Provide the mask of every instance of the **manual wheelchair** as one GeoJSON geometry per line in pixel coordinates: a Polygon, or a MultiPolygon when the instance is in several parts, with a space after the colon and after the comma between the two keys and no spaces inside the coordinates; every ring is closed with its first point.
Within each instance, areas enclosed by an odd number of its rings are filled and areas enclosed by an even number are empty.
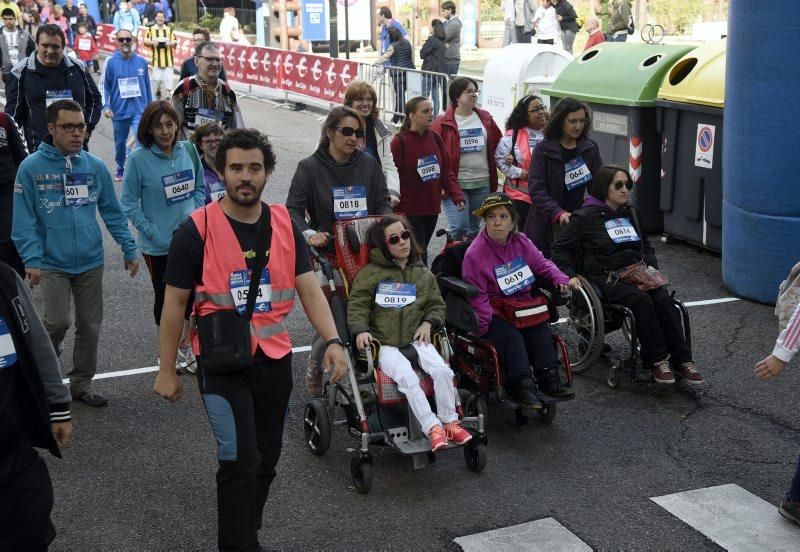
{"type": "MultiPolygon", "coordinates": [[[[368,262],[368,250],[364,244],[367,231],[381,217],[365,217],[339,221],[334,226],[335,257],[322,255],[311,248],[316,265],[326,281],[323,289],[330,302],[338,333],[345,345],[348,367],[346,381],[325,384],[322,397],[311,399],[306,403],[303,419],[305,441],[314,455],[323,455],[330,448],[332,427],[345,426],[349,434],[359,440],[361,446],[350,450],[355,454],[351,461],[351,477],[356,490],[362,494],[370,491],[373,479],[371,446],[388,446],[402,454],[411,456],[415,469],[422,468],[435,459],[427,437],[422,431],[395,382],[382,373],[378,361],[378,346],[372,346],[364,351],[357,351],[348,329],[346,317],[346,300],[357,271],[368,262]],[[344,419],[335,419],[339,410],[343,412],[344,419]]],[[[462,425],[472,433],[473,439],[463,447],[465,462],[470,471],[481,472],[487,463],[487,440],[484,430],[484,417],[479,414],[461,418],[462,425]]],[[[443,359],[447,362],[451,355],[450,345],[444,332],[438,331],[431,337],[443,359]]],[[[433,395],[433,382],[430,376],[416,366],[413,358],[407,354],[420,380],[420,384],[429,400],[433,395]]],[[[458,392],[456,410],[463,415],[458,392]]],[[[447,450],[457,447],[448,443],[447,450]]]]}

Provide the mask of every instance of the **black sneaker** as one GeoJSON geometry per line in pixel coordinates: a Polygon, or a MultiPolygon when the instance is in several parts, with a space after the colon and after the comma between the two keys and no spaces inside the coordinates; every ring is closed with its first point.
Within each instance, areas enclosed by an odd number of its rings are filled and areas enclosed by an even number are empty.
{"type": "Polygon", "coordinates": [[[800,501],[791,501],[787,496],[781,502],[778,509],[781,516],[800,525],[800,501]]]}
{"type": "Polygon", "coordinates": [[[537,377],[538,388],[541,392],[554,397],[566,397],[574,394],[574,390],[569,386],[562,383],[560,373],[558,367],[553,367],[543,372],[540,377],[537,377]]]}
{"type": "Polygon", "coordinates": [[[98,393],[90,391],[80,394],[73,395],[73,400],[82,402],[86,404],[91,407],[101,407],[107,405],[108,401],[105,397],[98,393]]]}
{"type": "Polygon", "coordinates": [[[532,409],[539,410],[543,407],[535,392],[535,388],[533,380],[529,378],[525,378],[518,383],[513,394],[513,398],[518,402],[523,409],[532,409]]]}

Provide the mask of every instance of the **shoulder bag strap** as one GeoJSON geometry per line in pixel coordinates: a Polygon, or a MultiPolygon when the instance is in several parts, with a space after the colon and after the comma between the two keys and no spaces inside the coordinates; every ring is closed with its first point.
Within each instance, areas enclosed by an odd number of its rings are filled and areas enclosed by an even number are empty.
{"type": "Polygon", "coordinates": [[[632,206],[629,207],[631,213],[631,217],[636,230],[640,237],[640,250],[643,261],[644,259],[644,249],[643,245],[644,241],[642,230],[638,219],[638,215],[636,209],[632,206]]]}
{"type": "Polygon", "coordinates": [[[262,214],[259,225],[256,243],[256,250],[255,265],[251,273],[248,292],[248,297],[244,315],[244,319],[248,321],[252,318],[259,286],[260,279],[263,268],[269,263],[269,250],[271,246],[272,231],[271,224],[271,212],[268,204],[262,202],[262,214]]]}

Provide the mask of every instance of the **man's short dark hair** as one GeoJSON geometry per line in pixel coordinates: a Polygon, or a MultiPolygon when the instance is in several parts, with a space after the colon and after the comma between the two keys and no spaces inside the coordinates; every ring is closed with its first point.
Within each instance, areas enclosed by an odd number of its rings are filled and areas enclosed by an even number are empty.
{"type": "Polygon", "coordinates": [[[210,40],[210,30],[204,27],[195,27],[192,32],[192,36],[200,34],[204,36],[206,42],[210,40]]]}
{"type": "Polygon", "coordinates": [[[445,9],[449,10],[452,14],[456,14],[456,6],[454,2],[450,0],[447,0],[441,4],[441,9],[445,9]]]}
{"type": "Polygon", "coordinates": [[[161,14],[165,16],[166,19],[166,15],[164,11],[163,10],[159,10],[155,12],[154,17],[154,19],[157,15],[161,14]]]}
{"type": "Polygon", "coordinates": [[[227,154],[228,150],[235,148],[246,150],[256,149],[260,149],[263,154],[265,171],[268,176],[274,171],[276,164],[276,158],[271,145],[267,136],[255,129],[249,128],[228,131],[224,134],[217,151],[214,163],[216,169],[219,174],[223,175],[227,164],[227,154]]]}
{"type": "Polygon", "coordinates": [[[390,9],[389,8],[384,6],[379,9],[379,14],[386,18],[387,19],[392,19],[392,13],[390,9]]]}
{"type": "Polygon", "coordinates": [[[60,37],[62,48],[66,45],[66,40],[65,35],[61,27],[55,24],[44,24],[39,27],[36,33],[35,43],[38,45],[40,40],[40,35],[55,36],[60,37]]]}
{"type": "Polygon", "coordinates": [[[11,8],[5,8],[0,13],[0,17],[5,17],[10,16],[15,18],[16,20],[16,16],[14,12],[11,8]]]}
{"type": "Polygon", "coordinates": [[[203,50],[208,48],[219,49],[213,42],[209,41],[204,41],[197,45],[195,49],[194,56],[201,56],[203,50]]]}
{"type": "Polygon", "coordinates": [[[76,101],[64,99],[55,101],[48,106],[46,110],[46,118],[48,124],[54,124],[58,121],[59,115],[61,111],[83,112],[82,107],[76,101]]]}

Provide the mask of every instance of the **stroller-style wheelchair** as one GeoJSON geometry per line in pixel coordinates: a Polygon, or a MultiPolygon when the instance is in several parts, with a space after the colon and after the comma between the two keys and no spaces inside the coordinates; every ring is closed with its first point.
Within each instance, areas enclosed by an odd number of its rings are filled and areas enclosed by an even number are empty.
{"type": "MultiPolygon", "coordinates": [[[[477,295],[480,291],[474,286],[461,280],[461,266],[469,242],[453,242],[448,232],[441,228],[436,236],[447,235],[447,244],[431,264],[446,303],[446,331],[453,350],[451,365],[456,375],[466,416],[481,415],[489,419],[489,410],[513,413],[514,424],[519,427],[529,423],[527,412],[515,401],[508,397],[504,387],[503,372],[498,353],[492,343],[472,334],[479,326],[477,314],[468,299],[477,295]]],[[[556,397],[545,394],[537,390],[536,394],[542,405],[542,409],[537,411],[539,419],[546,423],[552,422],[556,416],[558,402],[573,400],[575,393],[564,397],[556,397]]],[[[562,383],[572,386],[573,377],[567,345],[554,333],[553,340],[560,363],[560,374],[562,383]]],[[[549,296],[548,303],[551,323],[558,318],[554,300],[549,296]]]]}
{"type": "MultiPolygon", "coordinates": [[[[412,458],[415,469],[422,468],[435,459],[430,443],[394,382],[380,371],[378,360],[378,347],[373,345],[364,351],[357,351],[348,329],[346,317],[346,300],[357,271],[368,262],[368,250],[364,243],[368,229],[381,217],[364,217],[338,221],[334,227],[335,258],[318,253],[312,249],[312,255],[327,282],[323,289],[329,299],[339,335],[346,347],[348,368],[345,382],[325,383],[322,397],[311,399],[306,404],[303,418],[305,439],[311,452],[316,455],[323,455],[330,447],[332,427],[345,426],[349,434],[359,440],[361,446],[348,450],[354,453],[350,466],[353,484],[358,492],[367,493],[371,488],[373,479],[371,446],[388,446],[412,458]],[[334,419],[339,409],[344,412],[344,419],[334,419]]],[[[472,433],[473,439],[463,447],[466,466],[473,472],[483,471],[487,461],[487,440],[484,430],[484,417],[479,415],[461,418],[462,425],[472,433]]],[[[432,335],[432,340],[445,361],[449,360],[451,353],[450,345],[443,330],[432,335]]],[[[416,366],[413,358],[406,354],[420,379],[420,385],[428,398],[433,397],[433,382],[430,376],[416,366]]],[[[458,392],[456,410],[463,415],[458,392]]],[[[448,444],[447,450],[456,446],[448,444]]]]}
{"type": "MultiPolygon", "coordinates": [[[[628,354],[621,359],[610,362],[606,375],[606,381],[609,387],[616,388],[620,385],[620,372],[629,375],[631,383],[651,381],[649,372],[640,370],[639,345],[636,329],[636,320],[633,312],[626,306],[609,302],[604,297],[599,287],[586,277],[578,275],[582,287],[578,290],[573,290],[569,301],[559,309],[559,319],[554,329],[566,344],[572,364],[572,370],[578,374],[583,373],[592,368],[609,348],[605,339],[608,334],[620,330],[629,350],[628,354]]],[[[670,294],[675,307],[679,310],[687,347],[691,350],[691,336],[689,319],[687,310],[683,303],[675,298],[675,290],[670,294]]]]}

